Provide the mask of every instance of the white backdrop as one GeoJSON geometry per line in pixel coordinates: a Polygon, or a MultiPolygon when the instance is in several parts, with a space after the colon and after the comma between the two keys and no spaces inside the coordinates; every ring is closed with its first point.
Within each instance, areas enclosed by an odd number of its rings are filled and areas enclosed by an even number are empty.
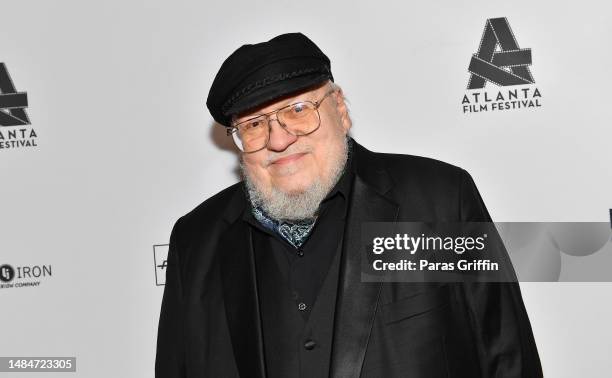
{"type": "MultiPolygon", "coordinates": [[[[609,221],[608,208],[612,208],[609,103],[612,84],[610,3],[606,1],[451,1],[427,2],[285,1],[171,1],[4,1],[2,5],[0,56],[17,90],[28,94],[27,114],[37,135],[35,147],[0,149],[0,263],[20,267],[51,265],[53,275],[29,280],[41,282],[37,287],[0,288],[0,356],[77,356],[77,377],[152,377],[158,317],[163,286],[156,286],[152,245],[167,243],[173,222],[200,202],[237,180],[235,152],[222,129],[214,124],[204,104],[212,80],[223,60],[241,44],[261,42],[284,32],[301,31],[315,41],[330,58],[334,75],[349,99],[354,124],[353,137],[372,150],[429,156],[458,165],[470,171],[495,221],[609,221]],[[540,108],[464,114],[461,107],[469,76],[467,69],[471,57],[477,50],[487,18],[506,16],[521,48],[532,48],[533,63],[530,68],[542,97],[540,108]]],[[[608,352],[612,349],[611,283],[522,283],[522,289],[547,377],[609,377],[612,367],[608,352]]],[[[13,127],[0,127],[5,138],[13,127]]],[[[487,91],[501,89],[487,83],[487,91]]]]}

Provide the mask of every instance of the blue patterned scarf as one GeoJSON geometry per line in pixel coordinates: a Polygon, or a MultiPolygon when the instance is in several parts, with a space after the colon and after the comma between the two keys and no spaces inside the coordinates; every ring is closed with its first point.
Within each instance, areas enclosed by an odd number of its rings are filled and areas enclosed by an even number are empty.
{"type": "Polygon", "coordinates": [[[295,223],[292,223],[284,221],[278,221],[269,217],[260,207],[252,207],[252,212],[254,216],[262,225],[278,234],[289,243],[296,248],[298,248],[304,244],[311,232],[315,224],[316,218],[296,221],[295,223]]]}

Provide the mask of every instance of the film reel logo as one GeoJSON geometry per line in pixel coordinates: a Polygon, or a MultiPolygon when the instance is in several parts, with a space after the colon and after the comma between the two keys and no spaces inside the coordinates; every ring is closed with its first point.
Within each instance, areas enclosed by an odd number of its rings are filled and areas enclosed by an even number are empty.
{"type": "Polygon", "coordinates": [[[487,20],[478,51],[471,59],[468,70],[471,73],[467,89],[480,89],[485,87],[486,82],[490,82],[500,86],[508,86],[530,84],[536,83],[528,67],[532,64],[531,48],[521,50],[507,20],[504,16],[503,18],[492,18],[487,20]]]}

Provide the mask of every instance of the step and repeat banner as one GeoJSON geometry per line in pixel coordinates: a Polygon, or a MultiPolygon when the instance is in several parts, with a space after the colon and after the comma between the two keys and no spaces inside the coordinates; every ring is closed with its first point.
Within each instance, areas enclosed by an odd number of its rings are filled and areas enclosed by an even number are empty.
{"type": "MultiPolygon", "coordinates": [[[[61,1],[2,2],[0,63],[0,357],[44,358],[65,377],[152,377],[170,231],[175,221],[207,198],[239,180],[237,150],[223,128],[215,124],[204,103],[214,77],[224,59],[241,44],[263,42],[281,33],[303,32],[329,56],[335,80],[346,93],[353,122],[352,137],[370,150],[432,157],[462,167],[471,174],[495,222],[610,222],[612,203],[612,165],[609,93],[612,86],[610,2],[590,0],[575,2],[490,1],[413,3],[396,1],[363,2],[209,1],[121,1],[87,2],[61,1]]],[[[604,264],[601,279],[553,279],[520,284],[547,377],[607,377],[610,373],[612,287],[604,264]]],[[[40,372],[0,372],[1,376],[47,376],[40,372]]],[[[612,253],[609,245],[599,252],[612,253]]]]}

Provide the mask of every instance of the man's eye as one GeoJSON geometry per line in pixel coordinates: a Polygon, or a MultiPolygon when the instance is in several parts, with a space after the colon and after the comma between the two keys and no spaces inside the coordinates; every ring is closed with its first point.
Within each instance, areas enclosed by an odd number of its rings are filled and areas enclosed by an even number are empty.
{"type": "Polygon", "coordinates": [[[302,112],[304,109],[304,105],[302,104],[298,104],[293,106],[293,112],[298,113],[302,112]]]}
{"type": "Polygon", "coordinates": [[[256,128],[260,126],[261,126],[262,122],[259,120],[254,121],[250,122],[247,124],[248,128],[256,128]]]}

